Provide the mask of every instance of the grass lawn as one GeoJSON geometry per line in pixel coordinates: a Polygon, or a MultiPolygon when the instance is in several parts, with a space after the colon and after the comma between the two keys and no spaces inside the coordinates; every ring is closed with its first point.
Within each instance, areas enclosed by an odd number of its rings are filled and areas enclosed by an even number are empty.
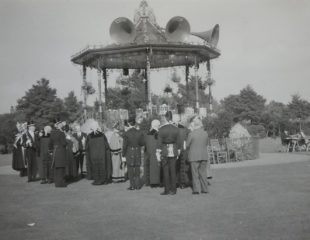
{"type": "Polygon", "coordinates": [[[42,185],[38,182],[27,183],[25,178],[20,178],[16,172],[10,170],[10,155],[0,155],[0,194],[0,233],[1,239],[19,240],[23,239],[45,239],[49,240],[74,239],[127,239],[131,240],[154,239],[182,239],[186,240],[197,239],[221,239],[226,240],[242,239],[246,240],[253,239],[284,239],[291,240],[296,239],[305,240],[310,239],[310,157],[305,155],[283,154],[270,155],[265,154],[261,160],[254,160],[249,164],[235,163],[232,167],[214,166],[209,194],[203,195],[192,195],[190,189],[179,190],[175,196],[160,196],[161,188],[153,189],[145,187],[138,191],[127,191],[128,183],[112,184],[104,186],[92,186],[89,181],[83,180],[70,185],[65,189],[57,189],[52,185],[42,185]],[[273,164],[265,164],[269,159],[273,164]],[[35,226],[28,226],[31,222],[35,226]]]}

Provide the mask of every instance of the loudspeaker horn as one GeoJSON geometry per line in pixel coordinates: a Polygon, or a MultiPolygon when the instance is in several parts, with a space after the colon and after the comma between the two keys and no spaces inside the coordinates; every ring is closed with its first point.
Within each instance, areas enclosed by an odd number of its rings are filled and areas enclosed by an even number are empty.
{"type": "Polygon", "coordinates": [[[129,43],[133,42],[136,36],[136,31],[135,26],[132,21],[127,18],[123,17],[122,17],[115,19],[112,23],[110,27],[110,35],[112,39],[118,43],[122,44],[129,43]]]}
{"type": "Polygon", "coordinates": [[[216,47],[218,43],[219,39],[219,26],[217,23],[213,28],[207,31],[203,32],[192,32],[191,34],[200,38],[201,38],[207,42],[213,47],[216,47]]]}
{"type": "Polygon", "coordinates": [[[169,20],[166,26],[165,33],[165,35],[168,41],[175,42],[180,42],[184,41],[186,37],[190,34],[190,26],[188,21],[183,17],[179,16],[175,16],[169,20]]]}

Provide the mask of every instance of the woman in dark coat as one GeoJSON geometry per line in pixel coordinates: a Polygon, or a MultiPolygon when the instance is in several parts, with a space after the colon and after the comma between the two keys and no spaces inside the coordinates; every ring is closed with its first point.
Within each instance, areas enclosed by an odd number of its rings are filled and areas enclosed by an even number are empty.
{"type": "Polygon", "coordinates": [[[106,137],[103,132],[101,132],[97,123],[93,123],[93,126],[91,127],[93,131],[87,136],[86,147],[86,154],[91,170],[92,176],[94,180],[93,185],[98,185],[107,184],[109,181],[109,173],[107,170],[107,163],[106,165],[107,157],[107,153],[109,150],[109,146],[106,137]]]}
{"type": "Polygon", "coordinates": [[[153,120],[151,126],[151,130],[147,133],[145,143],[145,149],[146,153],[145,156],[146,156],[144,169],[146,180],[146,184],[150,184],[151,187],[159,186],[160,182],[160,164],[157,159],[156,156],[156,152],[158,141],[157,143],[158,133],[158,129],[160,124],[159,120],[154,119],[156,120],[153,120]]]}
{"type": "Polygon", "coordinates": [[[23,138],[24,132],[26,129],[25,125],[19,123],[18,122],[16,126],[18,131],[18,132],[15,137],[12,159],[12,168],[17,171],[20,171],[20,177],[27,176],[27,171],[25,159],[25,155],[23,147],[23,138]]]}
{"type": "Polygon", "coordinates": [[[67,143],[65,134],[61,129],[63,125],[60,121],[55,123],[55,128],[51,132],[49,148],[52,153],[52,165],[54,169],[54,177],[55,187],[67,187],[67,185],[65,179],[65,169],[67,161],[66,148],[67,143]]]}

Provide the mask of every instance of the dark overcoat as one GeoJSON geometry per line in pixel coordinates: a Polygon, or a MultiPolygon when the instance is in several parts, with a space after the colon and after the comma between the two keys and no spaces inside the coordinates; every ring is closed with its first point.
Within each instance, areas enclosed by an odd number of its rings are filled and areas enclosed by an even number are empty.
{"type": "Polygon", "coordinates": [[[128,130],[128,131],[124,133],[123,140],[123,151],[122,153],[123,157],[126,157],[126,161],[128,166],[140,166],[141,164],[141,148],[144,144],[144,136],[142,131],[133,127],[128,130]]]}
{"type": "Polygon", "coordinates": [[[148,163],[149,170],[147,171],[149,174],[150,185],[151,184],[159,184],[160,182],[160,164],[157,159],[156,154],[157,145],[158,137],[158,132],[154,129],[147,133],[145,143],[146,156],[148,163]]]}
{"type": "Polygon", "coordinates": [[[61,131],[58,129],[53,129],[51,132],[49,147],[50,151],[52,151],[53,162],[53,166],[54,166],[57,168],[61,167],[65,167],[67,163],[66,148],[66,138],[65,133],[61,131]]]}
{"type": "Polygon", "coordinates": [[[12,162],[12,168],[17,171],[21,170],[25,168],[26,168],[25,163],[25,159],[23,146],[22,141],[23,143],[23,137],[24,136],[20,135],[16,137],[16,143],[15,141],[16,148],[15,145],[13,149],[12,162]]]}
{"type": "Polygon", "coordinates": [[[96,133],[92,133],[88,135],[86,143],[86,154],[88,158],[92,163],[105,162],[106,158],[106,155],[109,148],[106,138],[104,134],[100,132],[96,133]]]}
{"type": "Polygon", "coordinates": [[[48,135],[44,135],[40,137],[40,147],[39,156],[42,160],[43,161],[50,161],[51,159],[50,151],[49,150],[50,134],[46,134],[48,135]]]}
{"type": "Polygon", "coordinates": [[[161,153],[161,154],[163,157],[167,157],[168,153],[167,145],[169,144],[173,144],[173,150],[174,156],[177,156],[178,154],[178,150],[182,148],[182,144],[181,141],[179,128],[178,128],[172,124],[167,124],[159,128],[158,139],[158,148],[162,150],[161,153]]]}

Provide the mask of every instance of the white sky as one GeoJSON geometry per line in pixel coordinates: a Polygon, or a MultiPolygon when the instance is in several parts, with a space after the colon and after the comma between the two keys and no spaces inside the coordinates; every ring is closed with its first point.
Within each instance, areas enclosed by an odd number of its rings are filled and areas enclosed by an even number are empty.
{"type": "MultiPolygon", "coordinates": [[[[310,101],[310,32],[310,1],[302,0],[148,0],[149,5],[153,8],[158,24],[164,28],[170,18],[177,15],[187,18],[191,26],[192,31],[204,31],[213,27],[216,23],[220,24],[220,40],[218,46],[222,54],[220,58],[212,62],[213,77],[217,81],[213,90],[215,98],[219,100],[231,94],[236,94],[248,84],[268,100],[274,100],[286,103],[291,100],[291,95],[297,93],[303,98],[310,101]]],[[[8,112],[11,105],[16,105],[16,100],[24,95],[26,91],[38,80],[43,77],[49,79],[52,87],[56,88],[59,97],[65,97],[70,90],[74,90],[77,96],[82,100],[80,88],[82,81],[81,68],[72,64],[70,60],[71,56],[89,44],[107,43],[111,41],[109,34],[109,28],[111,23],[115,18],[123,16],[133,20],[134,10],[138,8],[140,0],[5,0],[0,0],[0,76],[1,90],[0,113],[8,112]]],[[[152,71],[151,82],[152,91],[158,94],[162,91],[172,73],[172,69],[161,71],[152,71]]],[[[88,79],[97,87],[97,79],[96,72],[88,73],[88,79]]],[[[109,80],[109,85],[114,85],[115,77],[118,73],[114,71],[109,80]]],[[[205,65],[200,68],[200,75],[205,75],[205,65]]]]}

